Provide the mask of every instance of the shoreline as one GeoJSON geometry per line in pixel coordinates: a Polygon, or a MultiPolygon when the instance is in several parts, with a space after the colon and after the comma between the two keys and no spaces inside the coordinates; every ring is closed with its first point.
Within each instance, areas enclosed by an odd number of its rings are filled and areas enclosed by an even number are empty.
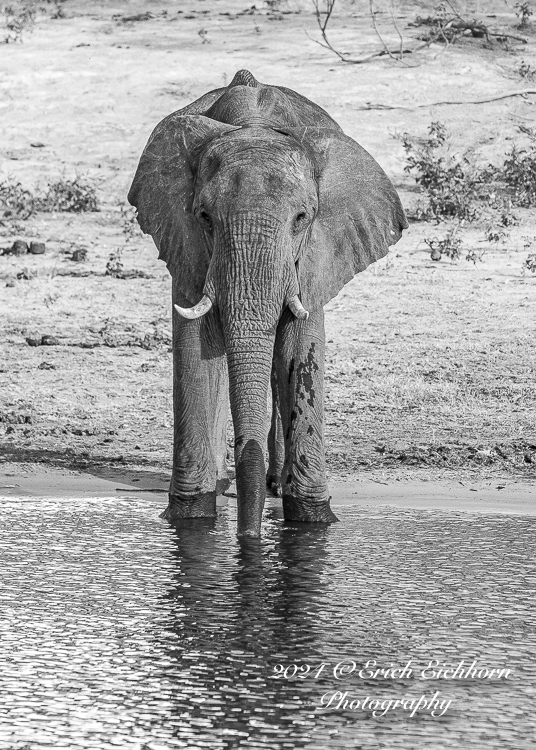
{"type": "MultiPolygon", "coordinates": [[[[512,478],[441,479],[389,478],[381,481],[367,476],[329,482],[332,507],[354,506],[367,507],[389,506],[427,510],[434,509],[464,512],[502,513],[536,516],[536,489],[533,482],[512,478]]],[[[136,472],[131,470],[114,471],[112,477],[61,468],[11,464],[0,469],[0,498],[26,498],[111,497],[124,498],[130,496],[153,500],[164,508],[167,503],[168,474],[161,471],[136,472]]],[[[218,498],[218,505],[235,504],[235,488],[232,484],[227,494],[218,498]]],[[[267,504],[273,507],[280,505],[278,498],[267,498],[267,504]]]]}

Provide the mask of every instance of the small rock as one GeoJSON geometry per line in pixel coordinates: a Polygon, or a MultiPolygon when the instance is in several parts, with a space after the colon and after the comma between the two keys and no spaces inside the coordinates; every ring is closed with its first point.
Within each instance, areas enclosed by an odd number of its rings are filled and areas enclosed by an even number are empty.
{"type": "Polygon", "coordinates": [[[61,344],[60,340],[52,335],[43,335],[40,337],[31,336],[26,338],[26,342],[31,346],[56,346],[61,344]]]}
{"type": "Polygon", "coordinates": [[[28,253],[28,244],[24,241],[20,240],[16,240],[10,249],[7,254],[15,255],[19,256],[28,253]]]}
{"type": "Polygon", "coordinates": [[[41,142],[33,142],[29,145],[34,148],[41,148],[45,147],[45,144],[41,142]]]}
{"type": "Polygon", "coordinates": [[[43,370],[53,370],[57,369],[56,365],[53,364],[45,361],[44,361],[38,365],[38,369],[43,370]]]}
{"type": "Polygon", "coordinates": [[[18,280],[30,280],[36,277],[37,274],[33,271],[29,270],[29,269],[25,267],[20,271],[18,272],[16,276],[18,280]]]}
{"type": "Polygon", "coordinates": [[[15,282],[13,281],[8,281],[5,286],[8,287],[15,287],[15,282]]]}
{"type": "Polygon", "coordinates": [[[37,255],[44,254],[46,249],[45,243],[33,241],[30,243],[29,252],[32,254],[37,255]]]}
{"type": "Polygon", "coordinates": [[[78,262],[83,262],[87,260],[87,249],[83,248],[79,248],[74,250],[72,254],[70,259],[73,261],[78,262]]]}
{"type": "Polygon", "coordinates": [[[43,335],[41,339],[41,345],[46,346],[55,346],[60,345],[60,343],[59,339],[51,335],[43,335]]]}

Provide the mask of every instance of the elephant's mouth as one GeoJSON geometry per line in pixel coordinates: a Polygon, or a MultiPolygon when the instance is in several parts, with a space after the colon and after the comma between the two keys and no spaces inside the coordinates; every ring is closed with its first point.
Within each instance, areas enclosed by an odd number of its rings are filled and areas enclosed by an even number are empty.
{"type": "Polygon", "coordinates": [[[202,299],[190,309],[175,304],[176,311],[183,318],[191,320],[202,318],[216,305],[223,313],[225,318],[242,317],[237,300],[241,299],[251,319],[260,319],[264,316],[278,319],[287,306],[297,319],[305,321],[310,315],[301,302],[298,277],[290,242],[277,238],[265,240],[261,232],[260,237],[252,237],[255,231],[255,220],[250,226],[242,215],[231,229],[228,228],[220,242],[216,243],[205,281],[202,299]],[[277,300],[281,301],[280,309],[276,310],[278,304],[277,300]]]}
{"type": "MultiPolygon", "coordinates": [[[[204,294],[199,303],[190,308],[185,308],[175,304],[175,309],[181,317],[191,320],[200,318],[210,311],[213,306],[213,302],[208,295],[204,294]]],[[[303,306],[300,299],[299,294],[295,294],[286,300],[285,304],[291,311],[297,319],[304,320],[309,317],[309,312],[303,306]]]]}

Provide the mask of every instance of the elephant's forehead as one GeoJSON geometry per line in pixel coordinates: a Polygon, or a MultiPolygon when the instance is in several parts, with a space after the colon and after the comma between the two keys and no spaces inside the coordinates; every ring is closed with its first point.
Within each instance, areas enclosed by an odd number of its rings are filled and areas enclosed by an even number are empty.
{"type": "Polygon", "coordinates": [[[309,156],[297,141],[283,134],[266,128],[254,127],[246,127],[229,133],[212,142],[206,150],[201,160],[201,172],[216,174],[218,172],[224,173],[232,170],[249,171],[253,174],[276,172],[283,177],[294,178],[313,174],[314,168],[309,156]]]}

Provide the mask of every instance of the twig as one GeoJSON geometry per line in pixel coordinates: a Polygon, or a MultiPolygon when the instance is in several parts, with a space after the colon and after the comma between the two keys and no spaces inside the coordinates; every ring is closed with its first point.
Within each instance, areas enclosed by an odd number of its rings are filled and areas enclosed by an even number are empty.
{"type": "Polygon", "coordinates": [[[504,99],[516,96],[531,95],[536,95],[536,88],[534,89],[522,90],[503,94],[488,98],[484,98],[475,100],[442,101],[419,104],[413,106],[380,104],[373,104],[367,103],[367,106],[357,107],[357,109],[364,110],[393,110],[400,109],[407,110],[444,105],[462,105],[487,103],[504,99]]]}
{"type": "Polygon", "coordinates": [[[509,38],[526,44],[529,42],[526,38],[500,32],[492,32],[481,22],[475,22],[477,21],[470,22],[462,17],[450,0],[445,0],[446,3],[451,9],[455,15],[460,21],[462,25],[465,25],[465,28],[470,30],[477,29],[481,29],[486,36],[487,40],[491,42],[488,36],[492,36],[500,38],[509,38]]]}
{"type": "Polygon", "coordinates": [[[463,20],[462,17],[450,0],[445,0],[446,4],[450,7],[452,11],[455,15],[457,17],[461,20],[463,20]]]}
{"type": "MultiPolygon", "coordinates": [[[[373,52],[358,58],[349,58],[343,55],[336,50],[328,43],[324,44],[310,36],[306,30],[307,37],[313,42],[326,49],[328,49],[338,56],[342,62],[350,64],[362,64],[376,58],[387,56],[387,52],[384,50],[373,52]]],[[[411,54],[419,50],[429,46],[436,40],[430,40],[412,49],[407,49],[403,50],[403,54],[411,54]]]]}
{"type": "Polygon", "coordinates": [[[527,38],[509,34],[497,31],[488,31],[489,35],[499,38],[506,38],[511,39],[522,42],[522,43],[527,44],[528,40],[527,38]]]}
{"type": "MultiPolygon", "coordinates": [[[[435,33],[431,33],[430,38],[410,49],[404,49],[404,42],[403,37],[395,17],[393,0],[391,0],[391,17],[400,41],[399,49],[391,50],[382,37],[376,22],[376,11],[374,7],[374,0],[369,0],[369,12],[375,32],[384,49],[355,58],[349,57],[335,48],[328,39],[327,28],[332,17],[337,0],[325,0],[325,11],[321,10],[321,0],[312,0],[315,11],[316,21],[322,37],[322,42],[312,38],[306,31],[308,38],[320,46],[332,52],[343,62],[349,64],[362,64],[379,57],[388,56],[395,61],[407,65],[403,59],[404,55],[411,54],[429,47],[436,42],[442,40],[448,48],[451,40],[446,32],[452,31],[452,38],[456,38],[468,29],[475,36],[480,33],[492,45],[491,36],[500,39],[512,39],[527,44],[526,38],[497,31],[490,31],[485,24],[475,21],[465,21],[452,3],[447,1],[448,5],[454,14],[454,18],[446,19],[424,19],[429,24],[435,21],[435,33]]],[[[374,107],[370,106],[365,109],[382,108],[394,108],[387,105],[374,107]]],[[[416,23],[410,24],[412,26],[422,25],[423,21],[419,18],[416,23]]],[[[440,102],[439,104],[453,104],[466,102],[440,102]]]]}
{"type": "Polygon", "coordinates": [[[528,117],[516,112],[514,112],[511,110],[509,110],[509,113],[513,116],[526,120],[533,122],[534,122],[534,116],[532,116],[528,117]]]}
{"type": "Polygon", "coordinates": [[[385,54],[389,55],[390,58],[397,62],[402,61],[402,57],[398,58],[391,52],[385,42],[380,33],[377,25],[375,16],[376,14],[373,3],[373,0],[369,0],[370,14],[374,30],[384,49],[385,54]]]}
{"type": "Polygon", "coordinates": [[[319,0],[313,0],[313,4],[315,9],[315,13],[318,26],[325,44],[320,43],[316,40],[311,40],[330,50],[339,57],[342,61],[346,61],[345,56],[333,48],[327,37],[326,29],[333,11],[336,0],[326,0],[326,11],[324,20],[322,20],[322,14],[320,10],[319,0]]]}
{"type": "Polygon", "coordinates": [[[391,0],[390,5],[391,16],[393,24],[398,35],[400,39],[400,46],[399,51],[400,59],[402,59],[404,45],[403,38],[402,34],[396,21],[394,9],[394,0],[391,0]]]}
{"type": "Polygon", "coordinates": [[[402,49],[395,51],[389,50],[386,46],[378,32],[377,33],[384,46],[384,49],[355,58],[351,58],[335,49],[330,42],[327,36],[327,27],[333,12],[336,0],[326,0],[326,10],[322,19],[323,12],[320,9],[320,0],[312,0],[318,27],[322,36],[323,42],[318,41],[310,36],[307,31],[305,32],[310,40],[322,47],[331,51],[343,62],[349,64],[362,64],[376,58],[389,55],[398,62],[399,60],[395,56],[397,53],[402,55],[407,54],[411,54],[429,46],[436,41],[437,37],[432,38],[418,45],[412,49],[402,49]]]}

